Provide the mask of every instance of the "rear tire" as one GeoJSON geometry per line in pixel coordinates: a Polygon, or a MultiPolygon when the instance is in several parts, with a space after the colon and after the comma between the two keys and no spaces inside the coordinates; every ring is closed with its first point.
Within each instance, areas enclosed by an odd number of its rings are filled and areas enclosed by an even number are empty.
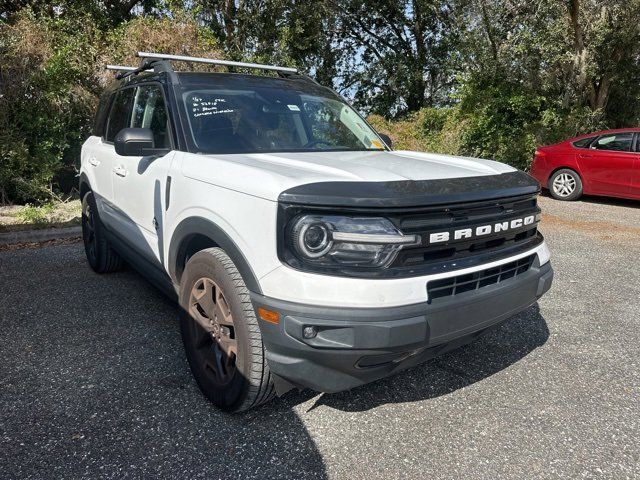
{"type": "Polygon", "coordinates": [[[105,273],[117,271],[122,267],[123,262],[120,256],[113,250],[104,233],[104,228],[99,218],[97,206],[93,192],[88,192],[84,197],[82,201],[82,230],[84,247],[88,262],[92,269],[97,273],[105,273]]]}
{"type": "Polygon", "coordinates": [[[573,170],[568,169],[560,169],[551,176],[548,183],[549,190],[552,197],[564,201],[571,201],[576,200],[582,196],[583,188],[580,176],[573,170]]]}
{"type": "Polygon", "coordinates": [[[257,318],[246,286],[237,268],[225,252],[219,248],[210,248],[199,252],[189,259],[182,276],[179,296],[182,338],[189,365],[201,390],[208,399],[223,410],[237,412],[255,407],[272,399],[276,393],[267,363],[257,318]]]}

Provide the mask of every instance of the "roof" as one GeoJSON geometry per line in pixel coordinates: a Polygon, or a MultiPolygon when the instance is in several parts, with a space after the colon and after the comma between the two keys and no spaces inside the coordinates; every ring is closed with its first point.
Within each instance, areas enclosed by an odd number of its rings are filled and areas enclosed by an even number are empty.
{"type": "Polygon", "coordinates": [[[640,133],[640,127],[632,127],[628,128],[615,129],[603,130],[577,136],[564,141],[569,142],[573,142],[581,139],[599,136],[607,134],[625,133],[629,132],[634,133],[640,133]]]}

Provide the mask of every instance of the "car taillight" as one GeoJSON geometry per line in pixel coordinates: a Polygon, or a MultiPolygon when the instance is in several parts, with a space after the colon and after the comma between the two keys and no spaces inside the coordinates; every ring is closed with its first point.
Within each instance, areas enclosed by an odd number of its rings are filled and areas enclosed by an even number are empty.
{"type": "Polygon", "coordinates": [[[546,162],[546,155],[547,155],[544,151],[538,150],[536,150],[535,154],[535,158],[534,162],[538,163],[540,166],[544,166],[546,162]]]}

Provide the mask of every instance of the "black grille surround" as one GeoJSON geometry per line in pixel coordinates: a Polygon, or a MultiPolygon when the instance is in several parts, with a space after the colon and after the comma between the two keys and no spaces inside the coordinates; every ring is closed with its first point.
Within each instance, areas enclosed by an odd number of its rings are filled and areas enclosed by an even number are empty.
{"type": "Polygon", "coordinates": [[[544,241],[537,229],[540,214],[536,193],[481,201],[419,207],[374,208],[305,206],[279,202],[278,223],[278,255],[281,261],[298,270],[337,276],[361,278],[407,278],[454,271],[477,266],[520,254],[534,248],[544,241]],[[298,216],[308,214],[366,216],[387,218],[404,234],[419,234],[422,244],[404,248],[387,268],[324,267],[310,266],[297,256],[287,242],[286,233],[288,226],[298,216]],[[536,219],[532,223],[513,229],[465,240],[452,241],[429,245],[429,233],[449,231],[486,225],[490,225],[532,216],[536,219]]]}
{"type": "Polygon", "coordinates": [[[535,259],[536,254],[533,254],[501,265],[467,274],[454,276],[428,282],[427,286],[428,298],[429,302],[442,298],[449,297],[471,291],[479,290],[484,287],[501,283],[506,280],[511,279],[529,271],[535,259]]]}
{"type": "Polygon", "coordinates": [[[408,213],[391,219],[403,234],[419,234],[423,240],[420,245],[402,249],[390,267],[391,268],[408,269],[435,263],[454,263],[469,257],[511,250],[512,248],[530,244],[534,246],[540,242],[541,237],[537,230],[540,212],[536,195],[519,197],[472,203],[447,207],[439,211],[408,213]],[[531,216],[535,218],[534,222],[517,228],[463,240],[429,244],[429,235],[434,232],[452,232],[456,230],[469,228],[473,230],[480,226],[489,225],[493,226],[516,219],[531,216]]]}

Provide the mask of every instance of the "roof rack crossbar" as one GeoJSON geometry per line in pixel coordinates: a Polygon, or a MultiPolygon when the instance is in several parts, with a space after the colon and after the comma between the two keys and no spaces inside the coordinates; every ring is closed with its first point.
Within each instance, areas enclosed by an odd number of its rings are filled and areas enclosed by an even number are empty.
{"type": "Polygon", "coordinates": [[[298,70],[295,68],[261,64],[240,62],[231,61],[206,58],[154,53],[146,52],[138,52],[137,56],[146,59],[171,60],[218,65],[234,67],[249,68],[290,73],[298,73],[298,70]]]}
{"type": "Polygon", "coordinates": [[[137,69],[138,67],[125,66],[119,65],[111,65],[109,64],[104,67],[108,70],[123,71],[132,71],[137,69]]]}

